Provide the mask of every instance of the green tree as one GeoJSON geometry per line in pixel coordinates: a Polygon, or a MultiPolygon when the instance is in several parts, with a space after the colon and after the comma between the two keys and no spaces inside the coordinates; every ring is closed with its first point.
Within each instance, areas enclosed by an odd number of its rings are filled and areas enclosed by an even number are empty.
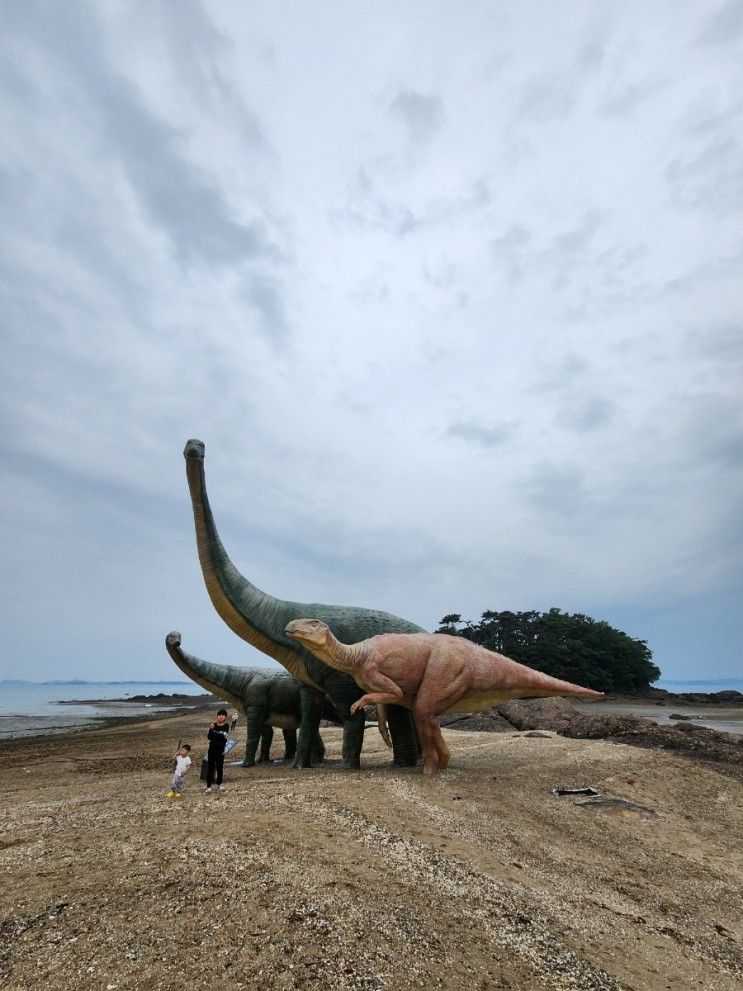
{"type": "Polygon", "coordinates": [[[547,613],[485,610],[479,623],[461,620],[461,614],[447,614],[436,632],[462,636],[486,647],[553,676],[602,691],[617,692],[635,692],[645,689],[660,676],[660,670],[652,661],[652,654],[645,641],[636,639],[602,621],[597,621],[583,614],[568,614],[553,606],[547,613]]]}

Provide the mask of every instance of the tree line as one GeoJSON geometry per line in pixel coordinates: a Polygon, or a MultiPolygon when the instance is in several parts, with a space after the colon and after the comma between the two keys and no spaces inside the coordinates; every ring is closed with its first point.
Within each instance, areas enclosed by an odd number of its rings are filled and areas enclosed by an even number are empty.
{"type": "Polygon", "coordinates": [[[443,617],[437,632],[465,637],[483,646],[552,676],[605,692],[636,692],[645,689],[661,675],[660,669],[652,662],[652,653],[645,641],[636,639],[602,621],[597,621],[581,613],[569,614],[555,607],[544,613],[535,611],[519,612],[486,610],[477,624],[463,619],[460,614],[449,614],[443,617]]]}

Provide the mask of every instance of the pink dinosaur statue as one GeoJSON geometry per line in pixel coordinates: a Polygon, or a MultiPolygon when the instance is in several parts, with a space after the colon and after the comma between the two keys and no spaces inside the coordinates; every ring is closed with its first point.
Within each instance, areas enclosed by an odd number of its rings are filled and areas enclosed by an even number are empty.
{"type": "Polygon", "coordinates": [[[352,713],[367,704],[376,703],[379,708],[388,702],[411,708],[423,750],[424,774],[433,775],[448,765],[450,754],[439,727],[438,716],[450,711],[471,712],[484,710],[509,699],[532,697],[568,696],[590,699],[603,697],[602,693],[551,677],[462,638],[441,634],[381,634],[352,645],[344,645],[337,640],[324,622],[313,619],[295,619],[285,627],[285,633],[297,640],[316,657],[338,670],[349,673],[367,694],[353,704],[352,713]]]}

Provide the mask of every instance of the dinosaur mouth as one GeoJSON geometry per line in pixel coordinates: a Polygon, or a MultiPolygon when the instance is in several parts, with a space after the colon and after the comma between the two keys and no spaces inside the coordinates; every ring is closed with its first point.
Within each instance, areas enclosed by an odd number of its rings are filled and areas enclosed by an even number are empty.
{"type": "Polygon", "coordinates": [[[166,640],[166,646],[180,646],[182,638],[181,637],[181,633],[176,631],[172,631],[167,635],[166,640]]]}
{"type": "Polygon", "coordinates": [[[285,634],[301,642],[309,640],[311,635],[299,625],[301,621],[293,620],[286,625],[284,630],[285,634]]]}
{"type": "Polygon", "coordinates": [[[205,452],[205,445],[201,440],[195,439],[189,439],[186,443],[183,454],[186,459],[193,459],[204,460],[205,452]]]}

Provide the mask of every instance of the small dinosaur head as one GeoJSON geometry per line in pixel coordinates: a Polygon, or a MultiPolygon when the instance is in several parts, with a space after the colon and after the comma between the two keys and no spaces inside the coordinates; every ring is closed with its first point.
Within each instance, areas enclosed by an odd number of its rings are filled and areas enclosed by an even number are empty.
{"type": "Polygon", "coordinates": [[[327,624],[317,619],[302,618],[291,621],[285,628],[285,633],[298,641],[310,650],[314,647],[324,647],[327,643],[331,634],[327,624]]]}
{"type": "Polygon", "coordinates": [[[187,459],[194,459],[203,460],[205,453],[205,445],[201,440],[195,439],[189,439],[186,443],[184,450],[184,457],[187,459]]]}
{"type": "Polygon", "coordinates": [[[181,633],[177,631],[172,631],[167,635],[166,640],[166,647],[179,647],[181,644],[181,633]]]}

